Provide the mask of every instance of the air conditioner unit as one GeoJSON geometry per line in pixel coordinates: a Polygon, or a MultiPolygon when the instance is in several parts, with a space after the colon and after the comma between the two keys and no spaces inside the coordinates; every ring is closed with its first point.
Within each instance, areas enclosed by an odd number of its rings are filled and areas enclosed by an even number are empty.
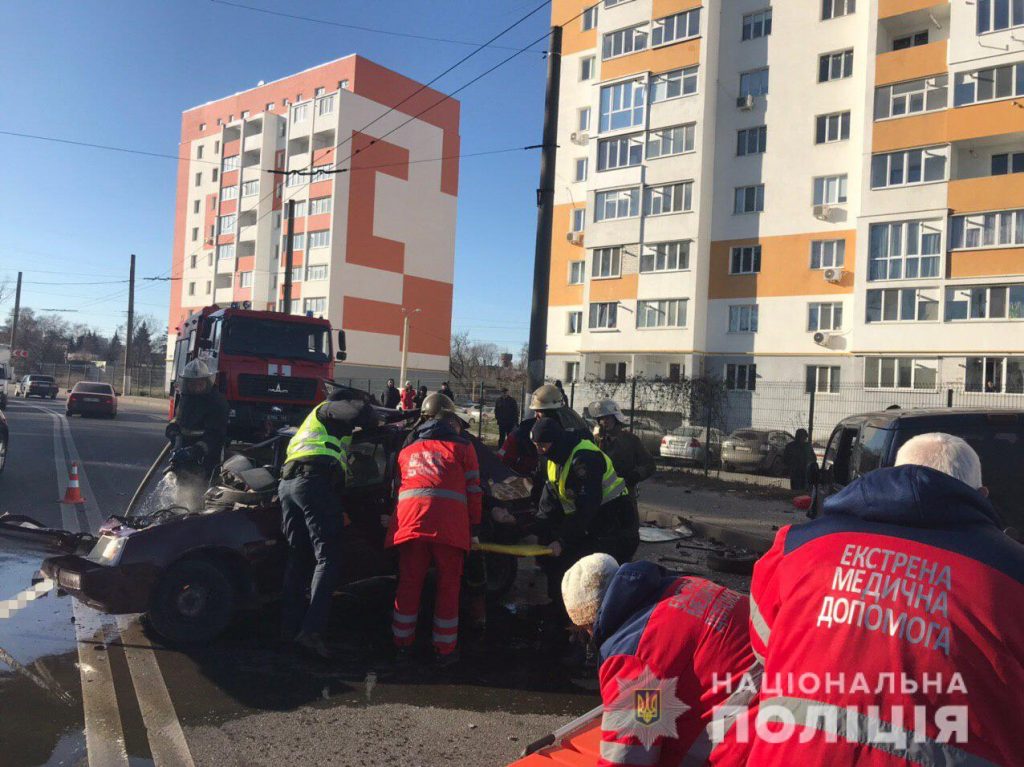
{"type": "Polygon", "coordinates": [[[589,140],[589,134],[585,132],[573,132],[570,137],[572,143],[583,146],[588,144],[589,140]]]}
{"type": "Polygon", "coordinates": [[[583,242],[584,232],[568,232],[566,236],[567,241],[574,245],[581,245],[583,242]]]}
{"type": "Polygon", "coordinates": [[[840,283],[843,276],[843,270],[839,268],[828,268],[823,271],[823,277],[826,282],[833,283],[840,283]]]}
{"type": "Polygon", "coordinates": [[[748,95],[737,97],[737,108],[743,111],[749,111],[753,109],[754,105],[754,98],[753,94],[746,94],[748,95]]]}
{"type": "Polygon", "coordinates": [[[815,344],[825,347],[829,346],[835,334],[824,333],[819,331],[813,334],[813,340],[815,344]]]}
{"type": "Polygon", "coordinates": [[[815,218],[824,221],[831,221],[833,210],[833,206],[826,204],[813,205],[813,214],[815,218]]]}

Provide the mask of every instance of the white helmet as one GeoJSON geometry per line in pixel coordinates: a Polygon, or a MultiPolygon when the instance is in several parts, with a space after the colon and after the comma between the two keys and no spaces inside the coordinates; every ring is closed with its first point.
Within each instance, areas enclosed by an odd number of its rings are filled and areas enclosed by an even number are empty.
{"type": "Polygon", "coordinates": [[[185,381],[199,379],[206,379],[213,384],[217,373],[206,360],[200,358],[196,358],[187,363],[180,376],[185,381]]]}
{"type": "Polygon", "coordinates": [[[622,413],[617,403],[611,399],[603,399],[592,402],[588,407],[589,412],[593,418],[598,419],[609,416],[614,416],[619,423],[626,423],[627,419],[622,413]]]}

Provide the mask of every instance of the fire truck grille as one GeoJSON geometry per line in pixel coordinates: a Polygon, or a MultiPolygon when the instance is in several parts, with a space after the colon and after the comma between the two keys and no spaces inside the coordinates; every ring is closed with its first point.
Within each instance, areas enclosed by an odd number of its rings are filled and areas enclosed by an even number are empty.
{"type": "Polygon", "coordinates": [[[294,400],[309,401],[315,398],[317,390],[317,383],[316,379],[240,374],[238,381],[239,394],[244,397],[253,397],[270,398],[280,400],[294,400]]]}

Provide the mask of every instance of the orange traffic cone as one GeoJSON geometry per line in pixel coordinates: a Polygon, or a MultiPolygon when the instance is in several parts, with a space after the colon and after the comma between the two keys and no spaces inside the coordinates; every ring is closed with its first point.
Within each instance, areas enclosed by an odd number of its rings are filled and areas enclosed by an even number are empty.
{"type": "Polygon", "coordinates": [[[75,504],[84,503],[86,499],[81,495],[79,483],[78,468],[77,462],[72,462],[69,474],[69,483],[64,497],[60,502],[66,504],[75,504]]]}

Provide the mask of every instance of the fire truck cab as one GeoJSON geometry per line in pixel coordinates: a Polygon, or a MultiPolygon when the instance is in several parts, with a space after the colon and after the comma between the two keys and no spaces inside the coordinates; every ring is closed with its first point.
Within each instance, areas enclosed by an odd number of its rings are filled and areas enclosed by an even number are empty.
{"type": "Polygon", "coordinates": [[[260,434],[269,421],[297,425],[326,394],[324,380],[333,381],[335,360],[345,360],[344,330],[337,333],[338,351],[333,351],[330,323],[326,319],[233,307],[223,308],[213,305],[192,314],[178,329],[173,361],[173,376],[170,386],[172,417],[178,395],[175,389],[177,379],[187,363],[196,358],[205,359],[217,372],[217,386],[229,402],[229,435],[237,439],[247,439],[260,434]]]}

